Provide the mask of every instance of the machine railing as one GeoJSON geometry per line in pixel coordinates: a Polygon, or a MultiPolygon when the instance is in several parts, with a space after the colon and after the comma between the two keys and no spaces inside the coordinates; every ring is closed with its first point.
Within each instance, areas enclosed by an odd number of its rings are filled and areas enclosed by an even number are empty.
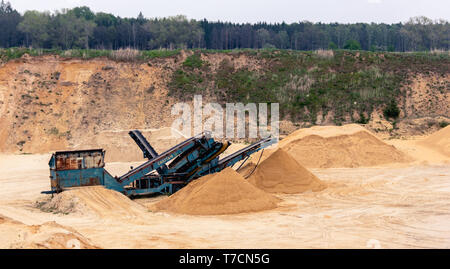
{"type": "Polygon", "coordinates": [[[156,170],[164,165],[168,162],[195,145],[196,141],[199,139],[207,137],[207,134],[203,133],[193,137],[173,147],[150,160],[131,170],[122,176],[117,179],[118,183],[125,184],[128,182],[133,181],[137,179],[154,170],[156,170]]]}

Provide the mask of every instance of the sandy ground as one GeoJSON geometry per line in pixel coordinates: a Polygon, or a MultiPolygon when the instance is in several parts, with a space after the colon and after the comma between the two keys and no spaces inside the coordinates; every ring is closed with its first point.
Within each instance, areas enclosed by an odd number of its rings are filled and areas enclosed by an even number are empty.
{"type": "Polygon", "coordinates": [[[446,156],[441,152],[426,146],[422,142],[427,136],[418,136],[416,137],[412,137],[408,139],[399,139],[385,140],[384,142],[395,146],[396,148],[412,157],[415,161],[415,163],[426,164],[441,163],[445,164],[450,165],[450,156],[446,156]]]}
{"type": "MultiPolygon", "coordinates": [[[[214,216],[193,216],[147,210],[141,210],[142,214],[102,214],[102,216],[70,214],[58,214],[42,211],[34,206],[35,201],[47,197],[42,191],[49,190],[49,173],[47,163],[51,154],[33,155],[0,155],[0,215],[27,225],[40,225],[51,220],[74,229],[97,246],[104,248],[379,248],[450,248],[450,158],[422,145],[423,136],[407,140],[384,140],[415,159],[412,163],[387,165],[382,167],[312,169],[310,170],[329,186],[321,192],[275,195],[283,200],[277,209],[255,213],[214,216]]],[[[140,162],[128,163],[107,163],[106,169],[114,175],[124,173],[132,166],[136,166],[140,162]]],[[[137,203],[147,206],[161,200],[164,196],[135,199],[137,203]]],[[[232,150],[236,150],[244,145],[234,145],[232,150]]]]}
{"type": "MultiPolygon", "coordinates": [[[[417,159],[414,163],[380,167],[314,169],[310,170],[327,184],[328,188],[320,192],[308,192],[299,194],[277,195],[283,201],[277,209],[255,213],[215,216],[191,216],[172,213],[145,211],[140,215],[82,216],[75,214],[57,214],[44,212],[33,206],[34,201],[47,195],[40,192],[49,189],[48,169],[47,163],[50,155],[0,155],[0,214],[28,225],[35,225],[50,221],[73,228],[80,234],[101,248],[379,248],[450,248],[450,159],[424,147],[417,146],[417,140],[387,140],[393,145],[417,159]]],[[[114,174],[122,173],[138,163],[109,163],[106,168],[114,174]]],[[[152,204],[164,198],[161,196],[134,200],[143,205],[152,204]]]]}

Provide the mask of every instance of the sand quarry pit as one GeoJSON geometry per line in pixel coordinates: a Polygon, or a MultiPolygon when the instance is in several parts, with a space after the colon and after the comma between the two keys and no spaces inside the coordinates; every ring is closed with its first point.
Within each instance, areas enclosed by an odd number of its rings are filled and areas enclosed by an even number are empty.
{"type": "Polygon", "coordinates": [[[227,168],[218,173],[208,175],[193,181],[179,191],[167,198],[157,203],[154,207],[159,210],[165,210],[183,214],[200,215],[212,215],[233,214],[266,210],[276,208],[279,199],[253,186],[238,173],[231,168],[227,168]]]}
{"type": "Polygon", "coordinates": [[[253,174],[249,178],[249,182],[259,188],[267,192],[274,193],[287,193],[285,194],[301,193],[310,190],[315,192],[320,191],[326,188],[326,184],[319,180],[315,175],[305,168],[286,152],[283,149],[279,148],[267,158],[258,165],[253,174]]]}
{"type": "Polygon", "coordinates": [[[375,166],[393,163],[406,163],[412,161],[410,157],[397,149],[393,145],[389,145],[379,139],[364,128],[355,124],[340,126],[318,126],[297,130],[279,142],[279,146],[294,157],[298,162],[306,167],[313,168],[356,167],[366,167],[375,166]]]}
{"type": "MultiPolygon", "coordinates": [[[[283,179],[285,183],[271,185],[263,190],[237,176],[235,172],[228,170],[196,180],[169,198],[163,195],[131,200],[119,193],[99,187],[74,188],[53,197],[40,192],[50,190],[48,163],[50,155],[0,155],[0,248],[211,248],[450,248],[450,160],[436,149],[420,144],[427,139],[414,138],[382,140],[380,147],[414,157],[415,162],[405,162],[400,165],[389,165],[397,159],[389,157],[389,162],[371,167],[306,168],[298,168],[288,174],[303,172],[298,175],[305,183],[298,193],[286,193],[277,189],[284,184],[288,188],[295,188],[285,175],[275,170],[280,167],[289,171],[291,160],[284,154],[292,154],[283,147],[284,152],[272,150],[273,156],[265,153],[257,169],[265,168],[279,180],[283,179]],[[313,190],[315,177],[327,187],[319,191],[313,190]],[[275,163],[277,155],[283,160],[275,163]],[[395,149],[387,144],[395,144],[395,149]]],[[[108,163],[107,170],[128,171],[130,166],[136,164],[128,162],[108,163]]],[[[327,126],[313,132],[320,137],[327,137],[327,126]]],[[[332,154],[330,161],[334,164],[345,163],[332,154]]],[[[336,136],[336,130],[343,127],[329,127],[332,138],[336,136]]],[[[239,172],[246,175],[254,168],[249,165],[250,170],[239,172]]],[[[310,158],[315,158],[315,154],[306,154],[310,158]]],[[[342,135],[349,135],[345,129],[342,135]]],[[[310,133],[310,128],[303,132],[310,133]]]]}

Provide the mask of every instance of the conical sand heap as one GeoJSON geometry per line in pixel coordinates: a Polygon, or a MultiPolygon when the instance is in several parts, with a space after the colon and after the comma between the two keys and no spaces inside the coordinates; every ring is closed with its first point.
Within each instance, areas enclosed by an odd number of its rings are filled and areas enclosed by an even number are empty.
{"type": "Polygon", "coordinates": [[[249,182],[262,190],[273,193],[287,193],[285,194],[301,193],[309,190],[314,191],[320,191],[326,188],[326,185],[313,174],[296,161],[293,157],[282,149],[279,148],[262,162],[258,166],[254,172],[249,178],[249,182]]]}
{"type": "Polygon", "coordinates": [[[235,171],[231,168],[227,168],[219,173],[211,174],[196,180],[190,183],[184,188],[167,198],[155,204],[156,210],[164,210],[183,214],[200,215],[213,215],[232,214],[248,212],[253,212],[275,208],[279,199],[257,188],[251,184],[235,171]]]}
{"type": "Polygon", "coordinates": [[[429,147],[437,151],[446,156],[450,157],[450,126],[448,126],[432,134],[422,141],[419,143],[421,144],[429,147]]]}

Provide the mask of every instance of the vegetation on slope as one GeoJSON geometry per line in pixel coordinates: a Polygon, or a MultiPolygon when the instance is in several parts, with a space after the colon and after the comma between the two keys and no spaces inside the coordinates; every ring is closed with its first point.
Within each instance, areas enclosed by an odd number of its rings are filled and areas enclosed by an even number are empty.
{"type": "Polygon", "coordinates": [[[334,114],[334,120],[337,125],[346,120],[345,116],[349,113],[353,121],[363,123],[369,121],[371,112],[377,108],[384,109],[385,117],[394,119],[399,116],[398,100],[402,92],[402,86],[408,83],[408,76],[412,73],[434,73],[444,75],[450,71],[450,58],[448,54],[414,53],[381,53],[345,50],[304,52],[285,50],[255,50],[251,51],[235,51],[228,54],[237,56],[243,54],[263,61],[261,67],[256,70],[234,67],[234,62],[224,59],[216,70],[212,70],[210,65],[194,59],[200,59],[200,53],[215,53],[204,51],[197,51],[191,56],[174,72],[169,86],[171,94],[181,99],[191,98],[192,94],[201,94],[211,96],[221,103],[230,102],[255,103],[264,102],[279,102],[282,116],[287,117],[294,121],[308,121],[315,123],[319,112],[325,117],[331,110],[334,114]]]}
{"type": "MultiPolygon", "coordinates": [[[[432,73],[444,76],[450,72],[450,56],[447,52],[437,53],[426,52],[403,53],[375,52],[344,50],[331,50],[301,51],[268,49],[256,50],[244,49],[242,50],[200,50],[186,51],[189,56],[183,62],[175,64],[169,84],[169,94],[180,100],[190,100],[195,93],[208,96],[223,104],[227,102],[258,103],[280,103],[281,116],[294,122],[308,121],[314,124],[319,116],[325,117],[331,111],[333,121],[337,124],[350,121],[366,124],[370,119],[371,112],[375,109],[382,109],[385,118],[395,120],[400,114],[398,100],[405,92],[400,89],[410,83],[411,74],[425,74],[432,73]],[[258,66],[245,65],[238,67],[232,59],[241,56],[255,60],[258,66]],[[218,53],[226,57],[214,69],[210,62],[203,59],[218,53]]],[[[179,56],[180,50],[159,50],[141,51],[128,49],[122,50],[66,50],[18,48],[0,49],[0,58],[4,61],[21,57],[25,54],[36,55],[54,54],[63,57],[74,57],[86,59],[104,57],[118,61],[147,61],[151,64],[152,59],[179,56]]],[[[450,91],[450,83],[438,85],[440,92],[450,91]]]]}
{"type": "Polygon", "coordinates": [[[155,58],[162,58],[174,56],[179,54],[180,50],[153,50],[141,51],[132,49],[110,50],[82,49],[60,50],[62,49],[39,49],[20,47],[15,47],[11,48],[0,48],[0,60],[5,62],[14,59],[19,58],[27,54],[31,56],[52,55],[59,55],[60,57],[90,59],[98,57],[106,57],[113,60],[120,61],[130,61],[147,60],[155,58]]]}

